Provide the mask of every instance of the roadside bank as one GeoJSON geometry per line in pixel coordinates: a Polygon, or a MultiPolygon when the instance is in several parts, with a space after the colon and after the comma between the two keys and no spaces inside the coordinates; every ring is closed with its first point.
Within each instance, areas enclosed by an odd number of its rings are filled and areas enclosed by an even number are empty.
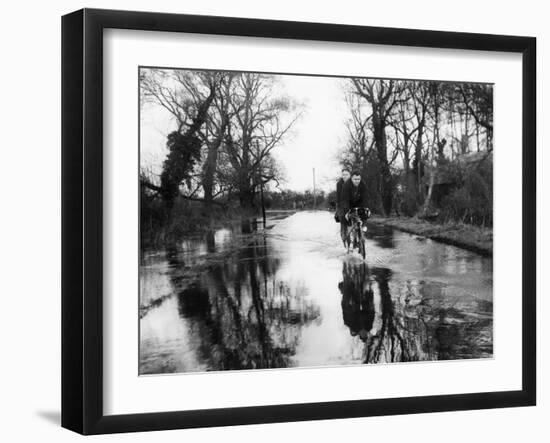
{"type": "Polygon", "coordinates": [[[413,234],[423,236],[444,243],[452,245],[478,253],[485,256],[492,256],[493,246],[493,235],[492,228],[471,225],[459,223],[453,223],[439,224],[426,221],[413,217],[409,218],[405,217],[387,217],[374,216],[368,221],[374,224],[389,226],[396,229],[413,234]]]}

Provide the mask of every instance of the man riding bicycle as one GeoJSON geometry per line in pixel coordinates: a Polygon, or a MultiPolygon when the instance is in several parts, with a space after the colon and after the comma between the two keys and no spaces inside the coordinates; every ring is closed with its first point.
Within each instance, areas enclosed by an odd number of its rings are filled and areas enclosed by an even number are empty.
{"type": "Polygon", "coordinates": [[[351,179],[344,184],[343,192],[344,196],[342,209],[345,214],[345,219],[347,223],[346,236],[342,238],[345,246],[347,246],[349,251],[350,246],[359,247],[361,255],[365,256],[364,243],[364,231],[366,231],[366,227],[365,223],[370,215],[367,202],[367,189],[366,185],[362,180],[359,171],[354,171],[351,175],[351,179]],[[355,232],[355,228],[359,228],[362,232],[355,232]]]}

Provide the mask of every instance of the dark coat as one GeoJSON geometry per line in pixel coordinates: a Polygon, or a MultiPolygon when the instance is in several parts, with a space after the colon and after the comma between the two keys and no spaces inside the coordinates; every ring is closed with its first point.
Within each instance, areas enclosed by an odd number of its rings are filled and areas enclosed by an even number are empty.
{"type": "Polygon", "coordinates": [[[367,188],[365,183],[361,181],[358,186],[354,186],[351,179],[345,184],[343,190],[346,208],[344,209],[348,210],[352,208],[361,207],[368,207],[367,194],[367,188]]]}
{"type": "MultiPolygon", "coordinates": [[[[344,191],[344,185],[347,183],[341,178],[337,181],[336,188],[336,213],[339,214],[342,212],[343,208],[348,208],[347,199],[347,195],[344,191]]],[[[348,183],[351,181],[349,180],[346,182],[348,183]]]]}

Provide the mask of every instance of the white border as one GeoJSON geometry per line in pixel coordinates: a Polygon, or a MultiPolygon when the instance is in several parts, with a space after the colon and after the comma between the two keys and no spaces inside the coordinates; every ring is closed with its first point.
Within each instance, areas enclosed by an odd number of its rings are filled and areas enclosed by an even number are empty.
{"type": "Polygon", "coordinates": [[[106,415],[257,405],[513,390],[521,389],[521,188],[522,165],[521,148],[521,55],[515,54],[332,43],[119,30],[104,30],[104,371],[104,411],[106,415]],[[494,274],[495,358],[485,360],[322,368],[245,371],[138,377],[138,188],[137,183],[138,147],[138,74],[138,65],[298,73],[491,82],[495,83],[495,133],[494,194],[495,223],[494,274]]]}

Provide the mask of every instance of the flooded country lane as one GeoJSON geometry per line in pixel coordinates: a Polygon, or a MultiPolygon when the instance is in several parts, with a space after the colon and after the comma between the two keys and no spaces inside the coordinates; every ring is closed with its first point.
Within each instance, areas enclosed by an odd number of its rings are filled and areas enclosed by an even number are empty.
{"type": "Polygon", "coordinates": [[[277,368],[480,358],[493,357],[493,328],[492,259],[464,250],[381,226],[369,225],[366,261],[356,252],[347,254],[339,238],[339,226],[333,220],[333,214],[325,211],[309,211],[292,214],[270,214],[266,229],[255,230],[255,224],[248,221],[187,240],[166,250],[147,251],[142,254],[140,268],[140,374],[150,374],[224,370],[277,368]]]}

